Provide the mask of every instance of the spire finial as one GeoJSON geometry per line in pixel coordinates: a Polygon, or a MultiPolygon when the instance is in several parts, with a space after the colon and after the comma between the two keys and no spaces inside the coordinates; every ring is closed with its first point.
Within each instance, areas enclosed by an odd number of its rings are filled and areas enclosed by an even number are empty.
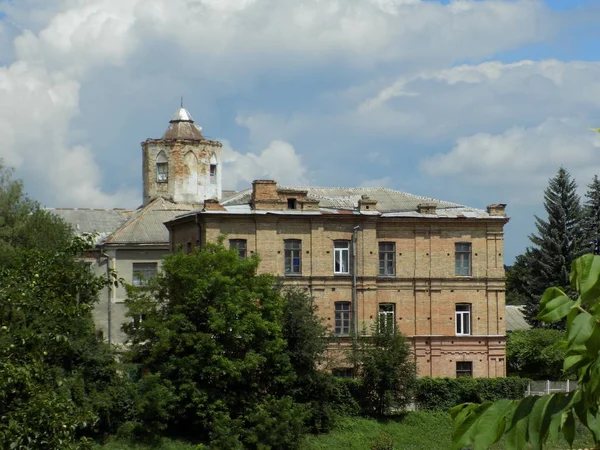
{"type": "Polygon", "coordinates": [[[181,96],[181,108],[183,108],[184,107],[183,102],[183,96],[181,96]]]}

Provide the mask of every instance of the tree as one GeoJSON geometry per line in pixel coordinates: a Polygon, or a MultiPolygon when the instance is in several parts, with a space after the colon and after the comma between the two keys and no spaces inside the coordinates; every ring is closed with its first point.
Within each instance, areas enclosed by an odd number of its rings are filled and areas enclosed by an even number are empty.
{"type": "Polygon", "coordinates": [[[592,182],[588,185],[588,189],[585,196],[585,200],[583,210],[583,223],[582,227],[585,233],[585,238],[584,245],[587,252],[596,254],[600,253],[600,242],[597,241],[600,239],[600,181],[597,175],[594,175],[592,182]]]}
{"type": "Polygon", "coordinates": [[[564,359],[565,351],[558,343],[566,338],[565,332],[553,329],[536,328],[528,330],[517,330],[508,334],[506,347],[507,367],[508,375],[528,378],[536,380],[554,380],[565,379],[565,375],[562,369],[562,363],[564,359]]]}
{"type": "Polygon", "coordinates": [[[569,287],[578,294],[577,300],[572,299],[561,287],[550,287],[543,293],[537,319],[546,322],[553,322],[566,319],[565,357],[563,363],[563,370],[577,379],[577,389],[569,393],[558,393],[542,396],[530,396],[520,401],[508,400],[484,403],[480,405],[467,403],[450,410],[454,420],[453,449],[458,450],[471,444],[474,450],[486,449],[505,436],[506,450],[541,449],[549,439],[556,440],[561,433],[572,447],[577,420],[591,432],[596,447],[600,444],[600,255],[583,255],[572,264],[569,287]]]}
{"type": "MultiPolygon", "coordinates": [[[[166,417],[166,431],[206,442],[214,449],[269,448],[297,448],[304,429],[305,408],[294,401],[288,393],[296,378],[282,325],[286,304],[272,275],[257,275],[258,257],[240,259],[235,251],[225,250],[221,242],[207,245],[201,250],[190,254],[176,253],[164,259],[162,273],[145,289],[131,290],[127,303],[132,315],[142,315],[144,321],[126,326],[130,344],[127,359],[140,365],[144,378],[155,377],[151,392],[164,392],[160,397],[169,400],[153,413],[153,417],[166,417]]],[[[296,364],[309,373],[316,349],[305,351],[295,346],[296,364]]],[[[155,422],[149,423],[138,417],[139,431],[152,431],[155,422]]]]}
{"type": "Polygon", "coordinates": [[[352,353],[358,357],[358,377],[362,383],[362,398],[366,412],[376,416],[384,416],[394,408],[404,408],[412,399],[412,395],[416,382],[416,367],[409,347],[404,335],[397,328],[395,324],[382,322],[377,326],[373,327],[371,336],[364,335],[359,338],[358,349],[352,353]]]}
{"type": "MultiPolygon", "coordinates": [[[[561,166],[555,177],[549,180],[549,184],[544,193],[544,206],[548,216],[546,220],[535,215],[537,232],[529,237],[534,246],[530,251],[531,258],[528,262],[531,268],[529,286],[531,294],[526,305],[526,318],[534,326],[541,325],[535,318],[541,296],[547,286],[560,286],[568,289],[569,283],[569,270],[571,263],[582,253],[584,238],[581,226],[582,220],[582,214],[579,197],[576,192],[577,185],[568,172],[561,166]]],[[[561,322],[549,324],[553,327],[564,328],[561,322]]]]}
{"type": "Polygon", "coordinates": [[[531,278],[533,259],[530,248],[525,253],[517,256],[513,265],[506,269],[506,304],[515,305],[522,305],[527,304],[529,300],[533,298],[531,278]]]}

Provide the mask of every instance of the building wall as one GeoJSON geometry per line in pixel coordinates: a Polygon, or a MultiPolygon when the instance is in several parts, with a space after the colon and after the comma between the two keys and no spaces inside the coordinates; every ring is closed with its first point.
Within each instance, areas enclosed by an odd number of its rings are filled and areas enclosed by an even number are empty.
{"type": "MultiPolygon", "coordinates": [[[[104,288],[99,294],[99,300],[92,311],[97,330],[101,333],[104,339],[108,339],[109,319],[108,321],[109,297],[111,314],[110,327],[111,331],[110,336],[111,344],[121,344],[125,342],[126,336],[120,328],[130,320],[126,315],[127,309],[125,305],[126,291],[124,286],[120,285],[116,287],[104,288]]],[[[122,249],[105,247],[104,251],[110,258],[109,267],[115,270],[118,277],[123,279],[125,283],[131,284],[133,276],[133,263],[156,263],[159,270],[163,259],[169,252],[166,246],[158,249],[122,249]]],[[[96,275],[105,277],[107,273],[107,260],[98,253],[95,258],[87,259],[96,275]]]]}
{"type": "MultiPolygon", "coordinates": [[[[201,214],[202,242],[217,240],[220,235],[227,234],[225,244],[230,239],[246,239],[248,254],[259,253],[261,260],[259,271],[282,277],[285,284],[306,288],[315,299],[322,317],[333,329],[335,318],[335,301],[352,301],[352,276],[333,274],[333,241],[338,240],[351,240],[354,226],[360,226],[357,236],[357,297],[359,329],[368,328],[377,320],[380,303],[394,303],[396,324],[402,332],[412,339],[420,376],[456,376],[456,361],[472,361],[474,376],[505,376],[505,323],[503,247],[502,220],[431,220],[379,218],[375,216],[291,216],[263,215],[241,216],[201,214]],[[302,276],[284,276],[284,239],[300,239],[302,243],[302,276]],[[455,276],[455,243],[471,243],[472,277],[455,276]],[[379,242],[395,242],[395,277],[379,276],[379,242]],[[456,336],[455,310],[457,302],[471,304],[471,336],[456,336]]],[[[195,240],[199,235],[195,222],[181,224],[171,229],[173,244],[185,243],[179,239],[195,240]]]]}
{"type": "Polygon", "coordinates": [[[144,205],[154,198],[161,196],[180,203],[201,203],[206,199],[214,198],[221,199],[222,160],[221,155],[221,144],[213,141],[182,141],[160,140],[148,140],[142,143],[143,157],[142,171],[143,179],[144,205]],[[166,155],[168,166],[168,182],[157,182],[157,159],[161,151],[166,155]],[[210,165],[213,155],[218,165],[214,184],[210,179],[210,165]]]}

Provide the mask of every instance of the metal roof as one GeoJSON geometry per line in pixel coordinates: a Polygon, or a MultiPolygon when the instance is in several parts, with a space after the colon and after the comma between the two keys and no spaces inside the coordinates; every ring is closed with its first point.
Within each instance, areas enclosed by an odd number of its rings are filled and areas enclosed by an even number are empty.
{"type": "Polygon", "coordinates": [[[194,120],[190,113],[185,108],[181,107],[174,113],[170,121],[171,122],[185,121],[190,122],[194,122],[194,120]]]}
{"type": "Polygon", "coordinates": [[[514,306],[516,305],[506,305],[506,331],[514,331],[524,329],[530,329],[531,325],[527,322],[524,316],[524,306],[522,305],[514,306]]]}
{"type": "Polygon", "coordinates": [[[77,234],[81,235],[85,233],[96,233],[95,243],[98,244],[102,242],[112,233],[127,221],[134,211],[129,210],[119,209],[108,210],[104,209],[73,208],[57,208],[53,209],[48,209],[49,212],[61,218],[72,227],[77,234]]]}
{"type": "MultiPolygon", "coordinates": [[[[490,216],[487,211],[454,203],[385,188],[345,188],[337,187],[331,188],[300,186],[280,186],[279,190],[285,190],[306,191],[308,199],[317,200],[322,213],[336,214],[345,211],[357,211],[359,200],[364,196],[377,201],[376,210],[367,212],[372,215],[376,211],[384,217],[429,217],[452,218],[490,218],[507,219],[502,216],[490,216]],[[425,203],[437,206],[435,214],[425,214],[417,212],[417,205],[425,203]]],[[[252,189],[246,189],[221,202],[227,211],[238,213],[242,212],[238,206],[249,205],[251,201],[252,189]]]]}
{"type": "Polygon", "coordinates": [[[170,121],[169,125],[162,138],[164,140],[205,140],[201,133],[201,127],[194,124],[194,120],[189,112],[185,108],[181,107],[175,112],[170,121]]]}
{"type": "Polygon", "coordinates": [[[123,224],[108,237],[105,242],[108,244],[168,244],[169,240],[169,234],[168,229],[164,226],[164,222],[168,222],[176,217],[192,210],[196,209],[198,205],[174,203],[162,198],[157,198],[144,207],[138,210],[123,224]]]}

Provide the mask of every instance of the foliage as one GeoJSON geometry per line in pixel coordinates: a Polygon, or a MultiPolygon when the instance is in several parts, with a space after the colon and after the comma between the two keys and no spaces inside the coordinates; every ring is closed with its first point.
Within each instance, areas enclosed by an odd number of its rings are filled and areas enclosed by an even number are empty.
{"type": "Polygon", "coordinates": [[[585,195],[585,199],[583,209],[583,216],[582,227],[585,234],[584,247],[587,252],[596,254],[600,253],[600,244],[597,239],[600,239],[600,181],[597,175],[594,175],[592,182],[588,185],[588,189],[585,195]]]}
{"type": "MultiPolygon", "coordinates": [[[[204,441],[212,448],[296,448],[306,415],[306,407],[298,404],[287,393],[294,394],[296,374],[290,359],[290,352],[298,356],[297,367],[302,367],[305,375],[311,372],[312,359],[319,349],[304,349],[293,345],[288,349],[282,324],[285,313],[285,302],[271,275],[257,275],[258,258],[240,259],[236,252],[227,250],[220,244],[206,244],[202,250],[189,254],[177,253],[164,259],[162,272],[146,290],[132,290],[127,303],[132,314],[144,314],[144,320],[139,326],[127,325],[131,349],[125,358],[140,365],[143,374],[156,376],[154,391],[167,392],[153,417],[169,417],[165,422],[168,432],[204,441]]],[[[154,422],[138,416],[136,420],[150,432],[154,422]]],[[[301,329],[300,325],[289,325],[290,329],[301,329]]]]}
{"type": "Polygon", "coordinates": [[[382,431],[376,439],[372,442],[371,446],[371,450],[394,450],[394,444],[392,439],[390,435],[382,431]]]}
{"type": "Polygon", "coordinates": [[[567,378],[561,366],[565,356],[565,349],[558,343],[566,339],[565,331],[550,329],[538,328],[527,330],[517,330],[508,334],[506,349],[508,374],[539,380],[561,380],[567,378]]]}
{"type": "Polygon", "coordinates": [[[576,300],[571,299],[562,288],[554,287],[548,288],[541,299],[538,320],[549,322],[566,319],[567,329],[567,338],[564,344],[566,351],[562,369],[576,377],[579,387],[569,394],[558,393],[542,396],[530,396],[520,401],[502,400],[493,403],[487,402],[480,405],[469,403],[457,406],[450,411],[454,419],[453,449],[460,449],[471,444],[475,450],[488,448],[504,435],[507,449],[539,449],[550,440],[555,440],[561,433],[572,448],[578,421],[591,432],[595,447],[600,443],[600,256],[586,255],[573,262],[570,277],[570,287],[580,295],[576,300]]]}
{"type": "Polygon", "coordinates": [[[418,409],[434,411],[446,411],[455,406],[465,402],[481,403],[487,401],[494,401],[502,399],[518,399],[522,398],[527,388],[529,380],[524,378],[515,377],[487,378],[473,378],[469,377],[451,378],[438,378],[424,377],[417,380],[415,390],[415,402],[418,409]]]}
{"type": "Polygon", "coordinates": [[[393,323],[386,326],[373,327],[371,336],[362,335],[354,345],[358,347],[354,349],[352,353],[357,359],[358,376],[362,384],[362,406],[367,414],[383,416],[390,412],[392,408],[401,409],[410,403],[416,378],[416,367],[408,344],[404,336],[393,323]]]}
{"type": "Polygon", "coordinates": [[[531,291],[531,278],[533,257],[531,253],[531,249],[527,249],[525,253],[517,256],[513,265],[506,269],[506,304],[513,305],[521,305],[525,304],[531,299],[536,296],[531,291]]]}
{"type": "MultiPolygon", "coordinates": [[[[529,295],[526,304],[526,318],[534,326],[539,326],[540,322],[536,318],[540,297],[547,286],[559,286],[569,293],[569,271],[572,261],[581,254],[584,246],[584,234],[581,227],[582,213],[579,197],[576,192],[577,186],[575,182],[564,168],[560,167],[555,177],[549,180],[549,184],[544,193],[544,206],[548,216],[546,220],[535,215],[537,232],[529,237],[534,247],[527,254],[527,264],[530,269],[525,281],[527,285],[526,291],[529,295]]],[[[545,325],[556,328],[564,329],[564,320],[545,325]]]]}

